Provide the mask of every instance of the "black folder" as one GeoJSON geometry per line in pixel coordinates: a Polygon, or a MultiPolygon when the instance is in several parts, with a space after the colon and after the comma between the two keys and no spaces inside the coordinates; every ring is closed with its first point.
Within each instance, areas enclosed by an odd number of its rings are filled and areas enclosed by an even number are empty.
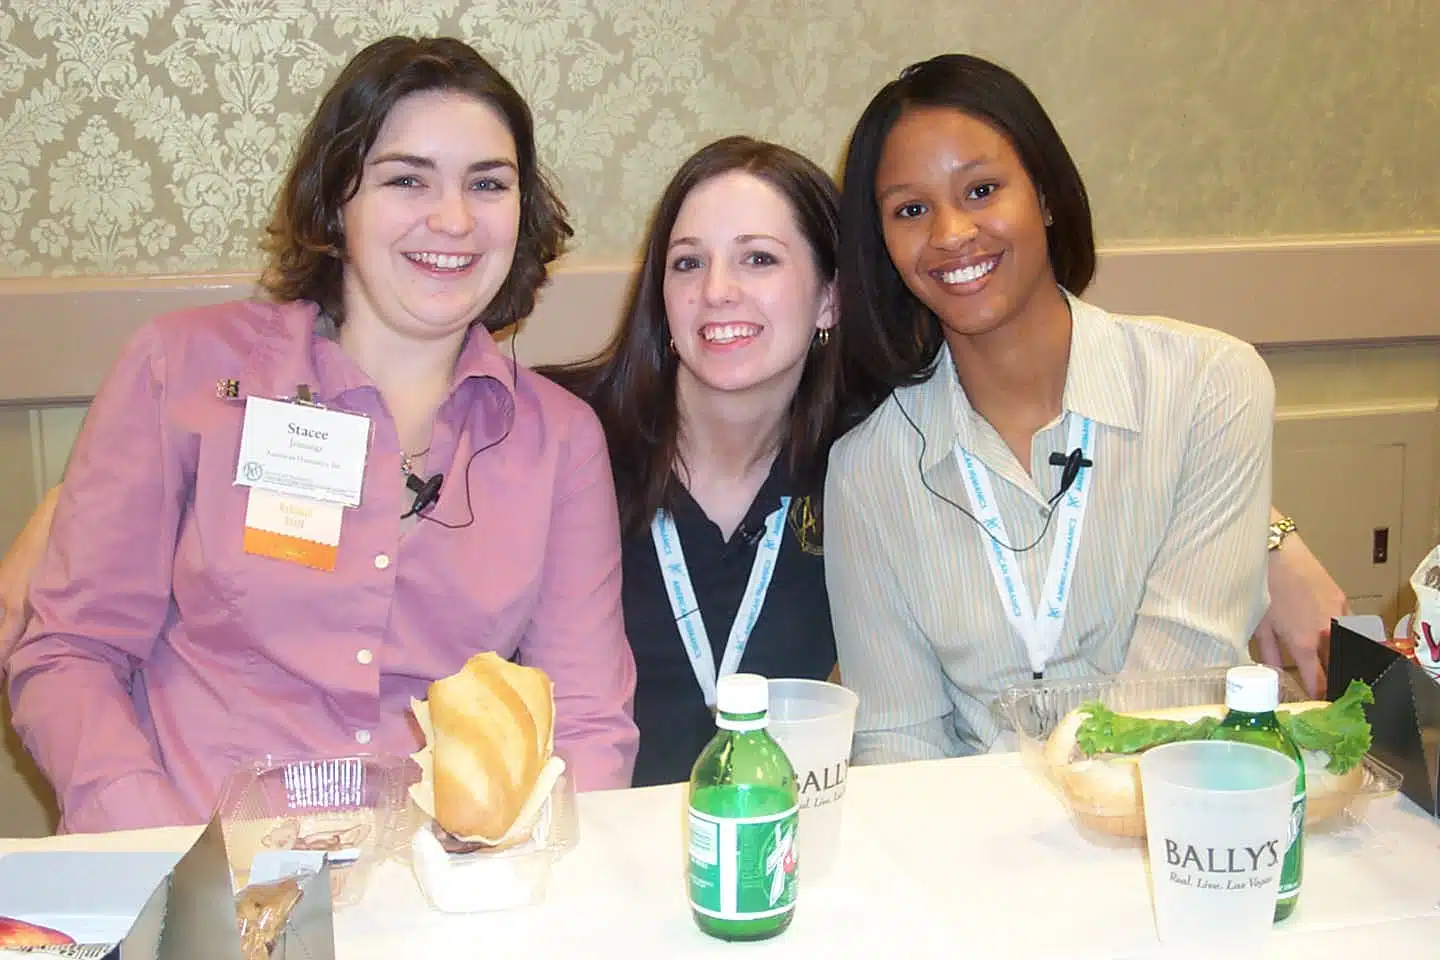
{"type": "Polygon", "coordinates": [[[1333,621],[1327,680],[1330,697],[1338,697],[1353,678],[1370,684],[1376,701],[1365,709],[1372,728],[1372,755],[1402,774],[1401,791],[1433,816],[1440,817],[1440,684],[1411,659],[1333,621]]]}

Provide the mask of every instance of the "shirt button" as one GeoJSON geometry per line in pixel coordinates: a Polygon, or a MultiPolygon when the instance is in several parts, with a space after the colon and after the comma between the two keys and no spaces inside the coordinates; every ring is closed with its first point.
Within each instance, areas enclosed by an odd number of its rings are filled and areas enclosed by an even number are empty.
{"type": "Polygon", "coordinates": [[[370,743],[371,739],[371,732],[363,729],[356,731],[354,736],[355,740],[358,744],[365,745],[370,743]]]}
{"type": "Polygon", "coordinates": [[[374,565],[376,569],[381,570],[387,569],[391,561],[388,555],[382,553],[375,556],[374,561],[374,565]]]}
{"type": "Polygon", "coordinates": [[[356,657],[357,662],[363,665],[367,665],[371,663],[373,659],[373,654],[371,650],[367,649],[362,649],[357,652],[356,657]]]}

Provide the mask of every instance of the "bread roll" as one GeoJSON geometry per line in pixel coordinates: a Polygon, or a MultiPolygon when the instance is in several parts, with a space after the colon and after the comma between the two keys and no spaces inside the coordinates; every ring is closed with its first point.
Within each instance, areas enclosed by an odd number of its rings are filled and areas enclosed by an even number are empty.
{"type": "MultiPolygon", "coordinates": [[[[1118,836],[1144,837],[1145,830],[1138,754],[1085,756],[1076,741],[1078,730],[1088,715],[1079,707],[1063,717],[1043,746],[1047,773],[1060,788],[1078,821],[1091,829],[1118,836]]],[[[1364,782],[1363,764],[1358,764],[1344,774],[1334,774],[1325,769],[1328,761],[1324,754],[1301,750],[1306,770],[1307,801],[1306,824],[1316,823],[1342,811],[1364,782]]],[[[1227,710],[1222,704],[1122,712],[1127,716],[1194,722],[1205,717],[1223,718],[1227,710]]],[[[1295,714],[1330,705],[1323,700],[1281,704],[1280,709],[1295,714]]]]}
{"type": "Polygon", "coordinates": [[[428,696],[432,735],[435,819],[443,829],[456,836],[501,837],[513,825],[553,749],[554,700],[553,685],[544,671],[511,663],[492,652],[473,656],[459,672],[430,684],[428,696]]]}

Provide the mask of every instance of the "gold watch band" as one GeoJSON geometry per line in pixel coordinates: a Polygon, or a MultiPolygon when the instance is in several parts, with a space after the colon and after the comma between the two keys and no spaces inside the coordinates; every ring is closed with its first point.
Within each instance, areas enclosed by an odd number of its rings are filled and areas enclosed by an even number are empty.
{"type": "Polygon", "coordinates": [[[1267,547],[1269,551],[1274,551],[1280,548],[1287,536],[1297,531],[1297,526],[1293,518],[1287,516],[1283,516],[1269,524],[1268,530],[1267,547]]]}

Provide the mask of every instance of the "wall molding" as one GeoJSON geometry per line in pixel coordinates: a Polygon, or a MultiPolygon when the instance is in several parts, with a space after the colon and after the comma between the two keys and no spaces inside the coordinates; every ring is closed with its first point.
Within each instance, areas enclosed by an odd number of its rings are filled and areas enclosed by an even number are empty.
{"type": "Polygon", "coordinates": [[[1338,404],[1316,404],[1278,408],[1275,415],[1276,423],[1297,423],[1317,421],[1332,422],[1336,420],[1348,418],[1414,416],[1428,417],[1440,412],[1440,401],[1433,399],[1416,399],[1412,400],[1379,400],[1371,402],[1338,404]]]}
{"type": "MultiPolygon", "coordinates": [[[[1086,298],[1118,312],[1166,315],[1221,329],[1261,346],[1311,345],[1440,339],[1440,232],[1414,235],[1114,249],[1101,252],[1098,274],[1086,298]]],[[[253,274],[0,279],[0,404],[40,404],[82,401],[92,396],[126,338],[147,319],[168,311],[254,295],[256,288],[253,274]]],[[[581,358],[601,349],[613,330],[626,297],[631,265],[562,266],[512,346],[523,363],[534,364],[581,358]]]]}

